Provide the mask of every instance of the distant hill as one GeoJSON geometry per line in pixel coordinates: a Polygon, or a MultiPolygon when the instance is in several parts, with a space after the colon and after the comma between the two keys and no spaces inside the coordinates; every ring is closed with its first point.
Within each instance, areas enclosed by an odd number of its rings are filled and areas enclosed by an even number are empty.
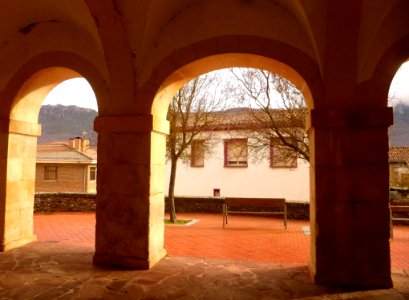
{"type": "Polygon", "coordinates": [[[49,143],[55,141],[63,141],[77,136],[90,138],[90,145],[96,145],[97,141],[97,133],[93,131],[93,122],[98,113],[97,111],[91,109],[79,107],[73,105],[69,106],[57,105],[45,105],[41,107],[39,115],[39,122],[42,126],[42,134],[37,141],[41,144],[49,143]]]}
{"type": "Polygon", "coordinates": [[[390,146],[409,146],[409,105],[399,103],[394,108],[394,125],[390,127],[389,132],[389,142],[390,146]]]}
{"type": "MultiPolygon", "coordinates": [[[[97,134],[93,130],[93,122],[98,113],[97,111],[91,109],[74,106],[52,105],[45,105],[41,107],[39,118],[39,123],[42,124],[42,135],[39,139],[39,143],[43,144],[55,141],[67,140],[77,136],[84,136],[89,138],[92,145],[96,145],[97,141],[97,134]]],[[[394,107],[394,125],[390,127],[389,132],[390,146],[409,146],[409,105],[399,104],[394,107]]]]}

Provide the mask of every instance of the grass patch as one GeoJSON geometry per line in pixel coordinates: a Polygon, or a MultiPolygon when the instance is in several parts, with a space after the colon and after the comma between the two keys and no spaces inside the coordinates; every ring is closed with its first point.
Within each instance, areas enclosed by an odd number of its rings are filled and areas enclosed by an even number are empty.
{"type": "Polygon", "coordinates": [[[164,219],[165,224],[178,225],[185,225],[190,222],[193,220],[189,220],[179,219],[175,222],[176,223],[170,222],[170,219],[164,219]]]}

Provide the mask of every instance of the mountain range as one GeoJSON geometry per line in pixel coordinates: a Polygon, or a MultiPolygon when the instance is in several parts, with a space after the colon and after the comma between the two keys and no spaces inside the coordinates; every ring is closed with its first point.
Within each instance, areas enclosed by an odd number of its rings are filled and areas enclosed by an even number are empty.
{"type": "MultiPolygon", "coordinates": [[[[52,105],[45,105],[41,107],[39,115],[39,122],[42,126],[42,134],[39,138],[39,143],[43,144],[55,141],[64,141],[77,136],[89,138],[91,145],[96,145],[97,141],[97,134],[93,129],[93,122],[98,113],[97,111],[91,109],[74,106],[52,105]]],[[[390,146],[409,146],[409,105],[399,103],[394,108],[394,125],[389,128],[389,140],[390,146]]]]}
{"type": "Polygon", "coordinates": [[[41,144],[44,144],[56,141],[66,141],[71,138],[78,137],[88,138],[91,145],[97,145],[97,134],[93,129],[94,118],[98,115],[98,112],[92,109],[79,107],[73,105],[67,106],[57,104],[59,105],[43,105],[40,110],[39,117],[39,122],[42,126],[42,134],[37,141],[41,144]]]}

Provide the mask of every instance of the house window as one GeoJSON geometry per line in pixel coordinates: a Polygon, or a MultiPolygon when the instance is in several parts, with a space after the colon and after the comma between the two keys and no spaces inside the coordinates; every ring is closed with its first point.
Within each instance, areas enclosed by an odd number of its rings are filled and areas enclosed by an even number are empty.
{"type": "Polygon", "coordinates": [[[191,145],[191,166],[194,167],[203,167],[204,165],[204,156],[205,148],[204,141],[202,140],[194,140],[191,145]]]}
{"type": "Polygon", "coordinates": [[[57,167],[55,166],[45,166],[44,171],[44,180],[57,180],[57,167]]]}
{"type": "Polygon", "coordinates": [[[274,168],[293,168],[297,167],[297,153],[291,150],[287,147],[283,146],[279,138],[277,137],[271,139],[270,148],[270,166],[274,168]]]}
{"type": "Polygon", "coordinates": [[[247,158],[248,154],[247,143],[247,139],[230,139],[224,141],[224,163],[225,167],[247,167],[247,158]]]}
{"type": "Polygon", "coordinates": [[[89,170],[89,175],[90,181],[95,181],[96,179],[96,167],[90,167],[89,170]]]}

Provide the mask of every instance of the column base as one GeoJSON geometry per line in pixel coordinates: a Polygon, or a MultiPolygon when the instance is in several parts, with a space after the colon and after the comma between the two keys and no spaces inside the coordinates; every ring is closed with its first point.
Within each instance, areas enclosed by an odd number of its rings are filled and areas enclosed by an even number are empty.
{"type": "Polygon", "coordinates": [[[31,236],[17,240],[6,242],[1,243],[0,246],[0,252],[3,252],[8,251],[12,249],[17,248],[26,244],[37,241],[37,239],[36,235],[33,235],[31,236]]]}
{"type": "Polygon", "coordinates": [[[155,255],[151,255],[150,259],[140,259],[132,257],[127,257],[104,254],[95,253],[93,259],[93,264],[99,266],[113,267],[126,269],[143,270],[149,269],[165,257],[167,253],[164,248],[155,255]]]}
{"type": "Polygon", "coordinates": [[[367,277],[351,276],[346,278],[341,276],[328,276],[317,274],[312,269],[310,265],[309,268],[310,274],[315,284],[326,286],[342,287],[354,290],[382,289],[393,288],[393,284],[391,276],[379,277],[367,277]]]}

